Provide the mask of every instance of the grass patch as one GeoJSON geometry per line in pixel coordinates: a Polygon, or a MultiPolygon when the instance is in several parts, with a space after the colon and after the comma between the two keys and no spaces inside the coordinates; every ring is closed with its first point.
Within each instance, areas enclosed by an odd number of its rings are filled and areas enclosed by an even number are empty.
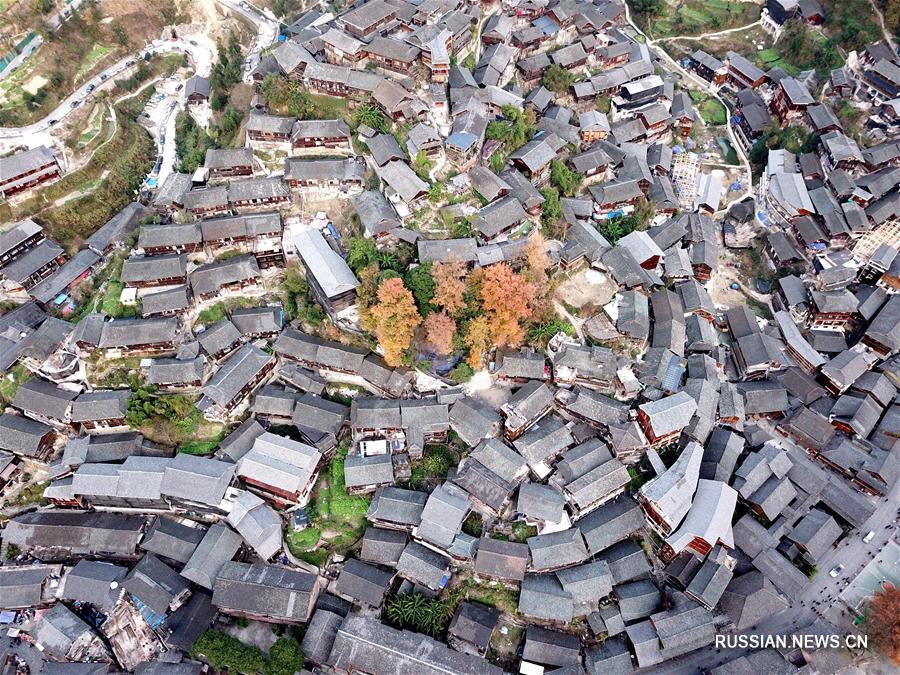
{"type": "Polygon", "coordinates": [[[157,417],[149,423],[142,426],[140,431],[149,440],[171,446],[176,446],[179,452],[186,452],[190,454],[204,454],[217,447],[224,436],[224,430],[223,425],[207,421],[199,410],[195,407],[187,417],[176,420],[169,420],[157,417]]]}
{"type": "Polygon", "coordinates": [[[105,105],[101,104],[93,110],[86,126],[82,132],[77,136],[76,140],[78,147],[85,147],[101,135],[104,125],[107,110],[105,105]]]}
{"type": "Polygon", "coordinates": [[[633,494],[637,493],[641,486],[649,480],[649,475],[640,473],[635,467],[629,466],[627,469],[630,479],[629,486],[629,492],[633,494]]]}
{"type": "Polygon", "coordinates": [[[318,544],[321,534],[320,529],[315,527],[308,527],[303,530],[297,532],[290,530],[286,533],[284,538],[292,554],[299,557],[307,553],[318,544]]]}
{"type": "Polygon", "coordinates": [[[194,326],[199,325],[210,326],[226,318],[227,314],[227,308],[224,302],[220,302],[198,313],[197,319],[194,326]]]}
{"type": "Polygon", "coordinates": [[[135,318],[139,316],[136,305],[124,305],[120,300],[121,294],[125,287],[124,283],[117,280],[110,280],[107,283],[103,297],[100,303],[100,308],[102,312],[113,318],[135,318]]]}
{"type": "Polygon", "coordinates": [[[723,105],[718,101],[712,98],[710,98],[700,104],[699,109],[701,116],[708,125],[718,126],[726,124],[726,111],[723,105]]]}
{"type": "Polygon", "coordinates": [[[119,125],[114,138],[96,150],[91,160],[82,168],[66,175],[58,181],[38,191],[28,200],[18,205],[14,215],[17,219],[32,215],[45,227],[56,241],[71,251],[76,250],[83,239],[95,231],[134,198],[134,194],[152,167],[156,156],[155,145],[146,131],[136,121],[137,116],[153,92],[152,86],[140,95],[115,107],[119,125]],[[56,201],[74,193],[82,193],[86,186],[94,187],[90,193],[54,206],[56,201]],[[106,178],[99,179],[106,171],[106,178]]]}
{"type": "Polygon", "coordinates": [[[458,459],[452,449],[448,446],[441,444],[425,447],[422,459],[411,461],[411,477],[409,481],[410,487],[419,488],[428,481],[445,479],[450,468],[458,463],[458,459]]]}
{"type": "Polygon", "coordinates": [[[310,94],[309,97],[310,104],[307,119],[333,119],[340,118],[349,119],[348,100],[331,96],[310,94]]]}
{"type": "Polygon", "coordinates": [[[319,566],[325,564],[331,552],[344,553],[349,549],[361,538],[366,526],[366,514],[371,500],[370,497],[349,495],[346,490],[344,474],[344,466],[349,440],[345,440],[338,449],[327,470],[321,472],[307,509],[313,529],[318,530],[321,540],[319,547],[311,551],[304,551],[291,549],[294,554],[312,564],[319,566]]]}
{"type": "Polygon", "coordinates": [[[655,15],[635,14],[638,25],[653,38],[699,35],[746,25],[758,20],[760,15],[760,8],[757,4],[736,2],[732,0],[685,0],[677,3],[664,3],[659,13],[655,15]]]}
{"type": "Polygon", "coordinates": [[[194,327],[199,326],[209,327],[218,322],[228,318],[228,313],[233,309],[259,305],[259,299],[253,298],[249,298],[237,297],[228,299],[217,303],[199,312],[194,323],[194,327]]]}
{"type": "Polygon", "coordinates": [[[772,68],[779,67],[786,71],[789,75],[794,76],[798,74],[801,69],[788,61],[774,48],[767,48],[756,53],[756,62],[759,67],[768,70],[772,68]]]}
{"type": "Polygon", "coordinates": [[[190,441],[181,445],[178,449],[179,453],[198,455],[205,455],[211,453],[216,450],[225,436],[225,430],[223,426],[214,437],[204,441],[190,441]]]}
{"type": "Polygon", "coordinates": [[[78,70],[75,75],[74,81],[77,83],[82,81],[103,59],[113,51],[113,48],[100,44],[94,44],[89,52],[84,58],[78,70]]]}
{"type": "Polygon", "coordinates": [[[502,618],[497,630],[492,635],[487,655],[488,660],[501,665],[509,671],[514,671],[518,659],[516,657],[519,645],[524,637],[525,628],[502,618]],[[506,627],[506,635],[501,631],[506,627]]]}
{"type": "Polygon", "coordinates": [[[44,497],[45,483],[35,483],[23,488],[17,495],[14,504],[20,506],[26,506],[36,504],[41,505],[45,505],[49,503],[44,497]]]}
{"type": "Polygon", "coordinates": [[[454,604],[463,600],[473,600],[495,608],[511,615],[515,615],[518,606],[519,592],[499,584],[493,586],[479,583],[470,577],[467,577],[449,591],[448,596],[454,604]]]}
{"type": "Polygon", "coordinates": [[[754,299],[742,291],[742,292],[746,299],[746,303],[754,313],[763,318],[771,321],[773,318],[773,314],[769,306],[754,299]]]}
{"type": "Polygon", "coordinates": [[[0,384],[0,395],[6,403],[11,404],[16,394],[18,387],[33,378],[33,374],[21,364],[18,364],[4,375],[0,384]]]}
{"type": "Polygon", "coordinates": [[[513,524],[512,529],[513,534],[512,541],[520,543],[526,542],[528,538],[533,537],[537,535],[537,528],[528,524],[523,521],[519,521],[513,524]]]}

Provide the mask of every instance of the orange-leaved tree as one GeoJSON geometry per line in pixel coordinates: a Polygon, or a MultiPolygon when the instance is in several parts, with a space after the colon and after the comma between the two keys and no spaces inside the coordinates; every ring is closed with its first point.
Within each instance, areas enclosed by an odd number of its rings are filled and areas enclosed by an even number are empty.
{"type": "Polygon", "coordinates": [[[548,271],[552,263],[546,249],[546,240],[539,230],[535,230],[528,238],[525,248],[525,264],[522,274],[533,287],[533,296],[531,304],[533,310],[538,317],[547,312],[550,305],[549,300],[550,290],[549,275],[548,271]]]}
{"type": "Polygon", "coordinates": [[[432,303],[446,310],[448,314],[454,315],[465,307],[465,299],[466,283],[465,279],[466,267],[461,261],[453,260],[442,262],[434,263],[431,270],[435,288],[432,303]]]}
{"type": "Polygon", "coordinates": [[[403,284],[402,279],[396,277],[386,279],[379,285],[377,293],[377,303],[370,309],[375,334],[384,351],[384,357],[388,365],[395,367],[401,364],[404,351],[410,346],[415,331],[422,320],[411,293],[403,284]]]}
{"type": "Polygon", "coordinates": [[[521,275],[514,272],[507,263],[499,263],[484,269],[479,294],[483,309],[488,319],[493,343],[499,347],[518,347],[524,339],[523,321],[531,316],[532,310],[530,305],[534,297],[534,287],[521,275]]]}
{"type": "Polygon", "coordinates": [[[456,330],[456,322],[444,311],[433,312],[425,319],[426,341],[440,355],[449,355],[453,350],[453,340],[456,330]]]}
{"type": "Polygon", "coordinates": [[[371,310],[377,300],[377,293],[381,272],[376,262],[360,269],[358,276],[360,284],[357,288],[357,304],[360,326],[366,330],[372,330],[372,321],[371,310]]]}
{"type": "Polygon", "coordinates": [[[481,316],[469,321],[464,341],[469,350],[469,354],[467,358],[467,363],[474,369],[478,369],[483,366],[485,356],[491,344],[491,329],[489,319],[485,316],[481,316]]]}
{"type": "Polygon", "coordinates": [[[883,589],[875,594],[869,601],[865,624],[866,633],[871,640],[875,648],[896,664],[900,666],[900,588],[885,581],[883,589]]]}

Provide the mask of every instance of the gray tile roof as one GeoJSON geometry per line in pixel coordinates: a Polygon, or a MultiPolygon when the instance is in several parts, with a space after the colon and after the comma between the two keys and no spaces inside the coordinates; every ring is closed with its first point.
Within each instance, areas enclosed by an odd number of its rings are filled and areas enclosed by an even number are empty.
{"type": "Polygon", "coordinates": [[[416,542],[410,542],[404,550],[397,564],[397,572],[405,578],[434,590],[438,590],[443,588],[450,576],[450,568],[448,559],[416,542]]]}
{"type": "Polygon", "coordinates": [[[8,451],[14,454],[29,457],[36,456],[42,439],[48,434],[53,433],[53,429],[47,425],[23,416],[5,413],[0,416],[0,449],[8,451]]]}
{"type": "Polygon", "coordinates": [[[446,549],[452,544],[455,537],[461,530],[462,524],[468,513],[470,506],[466,493],[451,483],[444,483],[433,491],[427,501],[421,515],[421,520],[417,532],[418,536],[436,546],[446,549]]]}
{"type": "Polygon", "coordinates": [[[146,520],[139,516],[114,513],[45,510],[18,515],[9,521],[4,531],[5,542],[16,544],[22,550],[35,550],[47,552],[52,555],[41,554],[49,560],[62,553],[62,559],[74,555],[91,555],[130,556],[134,554],[146,520]]]}
{"type": "Polygon", "coordinates": [[[181,572],[182,576],[198,585],[211,590],[219,572],[226,563],[232,559],[242,545],[242,539],[239,535],[224,524],[216,523],[210,527],[188,560],[181,572]]]}
{"type": "Polygon", "coordinates": [[[291,623],[304,623],[309,620],[319,584],[317,576],[306,572],[274,565],[248,564],[228,561],[218,572],[213,588],[213,604],[225,612],[248,613],[291,623]]]}
{"type": "Polygon", "coordinates": [[[48,579],[59,574],[59,567],[47,565],[12,566],[8,565],[0,568],[0,592],[3,596],[3,607],[10,610],[37,607],[45,603],[43,589],[48,579]]]}
{"type": "Polygon", "coordinates": [[[237,531],[248,545],[264,560],[268,560],[282,549],[282,518],[260,498],[251,492],[243,491],[233,502],[232,509],[227,518],[228,523],[237,531]]]}
{"type": "Polygon", "coordinates": [[[219,406],[225,406],[235,399],[243,388],[270,362],[271,357],[257,347],[251,344],[246,344],[226,359],[216,373],[203,387],[203,395],[219,406]]]}
{"type": "Polygon", "coordinates": [[[360,559],[382,565],[396,566],[399,559],[408,542],[408,536],[405,532],[389,529],[368,526],[363,537],[360,553],[360,559]]]}
{"type": "Polygon", "coordinates": [[[531,568],[535,570],[546,570],[563,568],[584,561],[589,556],[583,537],[579,528],[575,527],[567,530],[532,537],[527,540],[532,559],[531,568]]]}
{"type": "Polygon", "coordinates": [[[518,605],[518,612],[528,618],[566,623],[572,620],[574,613],[572,594],[564,590],[556,575],[552,574],[527,574],[522,582],[518,605]]]}
{"type": "Polygon", "coordinates": [[[86,422],[124,419],[127,407],[127,403],[131,394],[131,390],[94,390],[96,391],[82,393],[72,403],[71,422],[86,422]]]}
{"type": "Polygon", "coordinates": [[[394,573],[351,558],[345,562],[339,574],[334,588],[338,594],[349,598],[356,604],[376,608],[381,606],[393,578],[394,573]]]}
{"type": "Polygon", "coordinates": [[[102,610],[109,611],[114,607],[122,591],[120,587],[122,582],[128,573],[128,568],[107,562],[82,559],[68,571],[61,585],[61,598],[65,600],[87,602],[102,610]]]}
{"type": "Polygon", "coordinates": [[[394,487],[386,487],[378,490],[373,498],[367,513],[367,519],[383,521],[401,527],[418,527],[421,522],[422,514],[428,495],[422,492],[394,487]]]}
{"type": "Polygon", "coordinates": [[[479,541],[475,564],[476,573],[495,578],[511,581],[520,581],[524,578],[529,559],[529,549],[526,544],[493,539],[483,536],[479,541]]]}
{"type": "MultiPolygon", "coordinates": [[[[502,669],[479,657],[461,653],[450,649],[445,645],[419,633],[391,628],[377,619],[358,615],[348,615],[339,628],[327,663],[337,670],[348,672],[360,667],[364,667],[375,672],[392,673],[417,673],[438,675],[439,673],[464,672],[473,675],[501,675],[502,669]]],[[[377,3],[372,2],[364,7],[377,3]]]]}
{"type": "Polygon", "coordinates": [[[166,516],[158,516],[140,544],[141,548],[162,557],[186,564],[208,530],[204,527],[191,527],[166,516]]]}
{"type": "Polygon", "coordinates": [[[67,421],[72,402],[78,395],[74,392],[62,389],[45,380],[35,378],[26,382],[18,387],[12,405],[25,412],[61,421],[67,421]]]}
{"type": "Polygon", "coordinates": [[[118,319],[104,323],[101,334],[99,345],[101,349],[136,348],[146,345],[160,345],[177,342],[179,326],[178,319],[172,317],[147,319],[118,319]]]}

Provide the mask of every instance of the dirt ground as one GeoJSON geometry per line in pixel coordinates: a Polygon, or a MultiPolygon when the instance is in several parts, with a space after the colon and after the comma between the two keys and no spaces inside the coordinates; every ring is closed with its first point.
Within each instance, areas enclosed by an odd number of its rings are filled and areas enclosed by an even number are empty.
{"type": "Polygon", "coordinates": [[[556,288],[555,295],[560,301],[569,307],[573,307],[579,310],[585,309],[590,310],[590,314],[594,313],[594,309],[601,307],[609,302],[616,292],[617,288],[606,275],[596,270],[588,268],[577,271],[556,288]]]}
{"type": "Polygon", "coordinates": [[[243,628],[232,622],[222,630],[224,632],[236,638],[246,645],[255,646],[259,648],[264,654],[268,654],[268,651],[278,638],[273,631],[271,625],[263,622],[255,621],[251,621],[247,627],[243,628]]]}
{"type": "Polygon", "coordinates": [[[756,279],[749,278],[741,270],[742,257],[746,254],[745,250],[728,249],[719,241],[719,266],[709,283],[708,289],[710,297],[717,309],[726,309],[739,306],[750,303],[768,306],[771,312],[771,304],[770,297],[759,293],[752,286],[756,279]],[[731,288],[731,284],[737,282],[741,287],[736,290],[731,288]]]}

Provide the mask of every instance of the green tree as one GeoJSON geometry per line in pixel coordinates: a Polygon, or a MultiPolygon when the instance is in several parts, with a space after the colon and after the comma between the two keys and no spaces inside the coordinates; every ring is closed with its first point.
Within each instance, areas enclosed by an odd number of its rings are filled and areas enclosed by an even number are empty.
{"type": "Polygon", "coordinates": [[[530,110],[523,110],[511,105],[504,105],[501,110],[505,120],[491,122],[486,129],[486,139],[502,141],[506,152],[512,152],[531,140],[536,130],[534,112],[530,110]]]}
{"type": "Polygon", "coordinates": [[[326,317],[325,313],[315,300],[308,282],[296,267],[290,267],[286,271],[282,286],[285,292],[285,311],[291,319],[298,319],[301,323],[308,324],[314,328],[320,327],[326,317]]]}
{"type": "Polygon", "coordinates": [[[493,172],[499,174],[505,168],[507,159],[503,153],[498,150],[490,156],[490,167],[493,172]]]}
{"type": "Polygon", "coordinates": [[[452,613],[452,605],[447,601],[434,598],[428,598],[418,593],[408,593],[398,596],[389,602],[387,615],[390,622],[399,627],[405,627],[434,636],[438,636],[445,630],[452,613]]]}
{"type": "Polygon", "coordinates": [[[312,106],[311,98],[307,92],[303,90],[299,82],[290,80],[280,75],[272,73],[266,76],[260,87],[260,92],[271,109],[275,112],[305,119],[309,116],[312,106]]]}
{"type": "Polygon", "coordinates": [[[348,241],[348,249],[346,260],[347,264],[354,272],[358,273],[362,268],[379,261],[379,254],[374,243],[371,239],[364,237],[351,237],[348,241]]]}
{"type": "Polygon", "coordinates": [[[379,132],[386,133],[390,130],[391,123],[390,119],[375,104],[363,104],[358,107],[354,115],[354,124],[357,126],[364,124],[379,132]]]}
{"type": "Polygon", "coordinates": [[[540,191],[545,200],[542,206],[541,222],[544,227],[552,232],[552,228],[556,226],[562,218],[563,214],[558,189],[551,186],[547,186],[540,191]]]}
{"type": "Polygon", "coordinates": [[[177,153],[180,159],[179,164],[179,170],[188,173],[193,173],[205,161],[205,154],[208,149],[215,147],[215,141],[201,128],[197,125],[189,113],[182,111],[177,114],[175,129],[176,135],[175,140],[177,153]]]}
{"type": "Polygon", "coordinates": [[[291,675],[302,670],[305,659],[299,643],[293,638],[282,637],[277,639],[269,650],[268,657],[263,669],[264,675],[291,675]]]}
{"type": "Polygon", "coordinates": [[[659,14],[664,4],[663,0],[630,0],[630,4],[633,10],[638,14],[651,15],[659,14]]]}
{"type": "Polygon", "coordinates": [[[570,197],[574,196],[578,190],[583,180],[582,175],[572,170],[561,161],[554,159],[551,163],[551,172],[550,179],[552,184],[564,195],[570,197]]]}
{"type": "Polygon", "coordinates": [[[232,672],[254,675],[263,669],[264,664],[262,652],[256,647],[247,646],[235,638],[220,631],[214,630],[207,630],[198,637],[191,647],[190,652],[191,656],[196,659],[202,658],[208,662],[217,670],[227,669],[232,672]]]}
{"type": "Polygon", "coordinates": [[[553,64],[545,70],[542,76],[541,82],[543,86],[552,91],[558,95],[564,95],[569,89],[575,81],[575,77],[573,73],[558,64],[553,64]]]}
{"type": "Polygon", "coordinates": [[[121,23],[117,19],[110,22],[110,30],[117,44],[126,48],[130,46],[130,40],[128,35],[121,23]]]}
{"type": "Polygon", "coordinates": [[[405,285],[412,293],[420,313],[424,317],[433,310],[431,302],[434,297],[435,289],[435,283],[431,274],[431,263],[427,262],[410,269],[406,272],[404,279],[405,285]]]}
{"type": "Polygon", "coordinates": [[[440,203],[444,199],[445,193],[445,188],[442,182],[438,181],[429,186],[428,193],[428,200],[435,204],[440,203]]]}

